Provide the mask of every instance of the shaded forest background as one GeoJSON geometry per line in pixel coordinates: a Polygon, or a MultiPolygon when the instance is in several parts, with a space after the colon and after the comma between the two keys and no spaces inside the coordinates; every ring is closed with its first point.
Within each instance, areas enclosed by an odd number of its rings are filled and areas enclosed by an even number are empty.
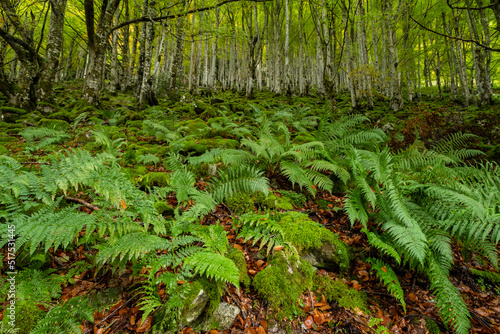
{"type": "Polygon", "coordinates": [[[300,95],[314,93],[328,100],[333,109],[336,105],[335,97],[344,92],[349,92],[352,108],[363,106],[372,109],[376,99],[389,99],[392,111],[401,111],[406,101],[419,101],[423,95],[454,100],[466,106],[470,104],[485,105],[492,103],[498,63],[496,39],[499,31],[500,6],[497,2],[485,3],[481,0],[460,3],[445,1],[298,1],[181,1],[177,2],[116,0],[90,1],[55,0],[38,2],[1,0],[0,90],[12,105],[49,112],[53,86],[57,82],[79,79],[86,80],[82,98],[96,106],[100,104],[102,91],[134,91],[140,106],[155,104],[155,95],[174,97],[181,87],[196,95],[201,88],[212,90],[231,89],[243,92],[250,97],[255,90],[268,90],[277,94],[300,95]]]}

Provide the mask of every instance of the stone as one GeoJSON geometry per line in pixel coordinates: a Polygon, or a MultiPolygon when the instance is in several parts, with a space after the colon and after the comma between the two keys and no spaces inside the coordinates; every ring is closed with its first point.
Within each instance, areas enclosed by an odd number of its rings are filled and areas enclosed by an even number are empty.
{"type": "Polygon", "coordinates": [[[181,315],[182,322],[188,324],[192,322],[198,318],[201,314],[205,308],[209,300],[209,297],[202,287],[198,291],[198,293],[189,305],[184,308],[181,315]]]}
{"type": "Polygon", "coordinates": [[[223,331],[229,329],[236,319],[236,318],[241,312],[239,308],[233,305],[223,302],[222,302],[209,318],[205,320],[201,326],[201,329],[207,332],[213,329],[218,329],[219,331],[223,331]]]}

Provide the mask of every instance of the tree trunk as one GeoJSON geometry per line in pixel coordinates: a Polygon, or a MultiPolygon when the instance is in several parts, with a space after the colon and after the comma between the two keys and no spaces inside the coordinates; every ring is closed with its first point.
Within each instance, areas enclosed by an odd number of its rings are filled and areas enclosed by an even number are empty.
{"type": "Polygon", "coordinates": [[[85,0],[85,11],[87,28],[88,42],[89,60],[88,69],[86,77],[83,98],[94,106],[99,106],[103,84],[102,76],[105,65],[105,59],[109,35],[110,37],[110,29],[112,21],[120,0],[109,0],[108,5],[100,14],[97,26],[94,30],[94,9],[92,0],[85,0]]]}
{"type": "MultiPolygon", "coordinates": [[[[145,39],[145,55],[143,67],[142,83],[141,83],[139,95],[139,108],[144,109],[147,104],[151,106],[157,104],[153,91],[152,86],[152,79],[150,75],[152,61],[153,59],[153,43],[155,34],[154,25],[152,22],[147,22],[146,26],[145,39]]],[[[154,8],[155,4],[154,0],[152,0],[148,5],[147,15],[150,17],[155,17],[155,12],[154,8]]]]}

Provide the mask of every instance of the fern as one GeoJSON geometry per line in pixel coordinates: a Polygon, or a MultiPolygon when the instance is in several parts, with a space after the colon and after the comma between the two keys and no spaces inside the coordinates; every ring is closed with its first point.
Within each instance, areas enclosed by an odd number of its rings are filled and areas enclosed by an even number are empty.
{"type": "Polygon", "coordinates": [[[284,231],[280,225],[269,216],[269,214],[263,215],[248,213],[241,216],[237,221],[241,228],[238,234],[238,238],[243,238],[245,242],[252,239],[252,245],[254,245],[258,242],[260,242],[260,249],[267,245],[267,255],[276,245],[283,245],[285,242],[285,236],[284,231]]]}
{"type": "Polygon", "coordinates": [[[52,145],[61,143],[65,141],[69,138],[69,135],[63,131],[41,127],[34,128],[28,128],[20,133],[27,142],[26,151],[29,153],[45,148],[52,145]]]}
{"type": "Polygon", "coordinates": [[[120,262],[139,258],[143,255],[166,247],[168,241],[160,237],[143,232],[137,232],[133,233],[127,234],[119,238],[110,238],[105,245],[99,247],[100,249],[96,262],[102,264],[112,262],[117,258],[120,262]]]}
{"type": "Polygon", "coordinates": [[[82,333],[81,328],[81,321],[85,319],[86,320],[92,322],[94,318],[92,309],[88,307],[87,299],[76,297],[69,300],[65,303],[51,308],[48,313],[37,325],[31,334],[45,334],[49,333],[54,334],[78,334],[82,333]]]}
{"type": "Polygon", "coordinates": [[[136,160],[139,162],[145,164],[149,164],[151,163],[155,165],[156,166],[160,161],[160,159],[156,156],[152,154],[145,154],[147,155],[142,155],[136,160]]]}
{"type": "Polygon", "coordinates": [[[239,285],[239,270],[231,259],[227,258],[220,254],[213,253],[208,251],[201,251],[203,252],[198,252],[184,260],[185,265],[189,265],[193,267],[194,272],[208,277],[218,281],[230,283],[238,287],[239,285]]]}
{"type": "Polygon", "coordinates": [[[479,270],[472,268],[470,270],[472,274],[483,278],[488,280],[494,284],[499,285],[500,285],[500,274],[495,272],[479,270]]]}
{"type": "Polygon", "coordinates": [[[372,269],[376,271],[377,276],[378,276],[380,281],[386,286],[388,290],[401,304],[406,314],[406,304],[404,298],[404,293],[399,281],[396,275],[390,266],[381,260],[373,258],[370,258],[366,261],[372,265],[372,269]]]}
{"type": "Polygon", "coordinates": [[[368,229],[363,227],[362,232],[366,233],[368,239],[368,243],[372,246],[378,249],[382,252],[387,255],[390,255],[399,265],[401,261],[401,258],[397,251],[389,244],[383,241],[381,237],[377,233],[368,231],[368,229]]]}
{"type": "Polygon", "coordinates": [[[211,190],[211,195],[216,201],[221,202],[226,198],[230,198],[242,193],[249,193],[262,192],[267,196],[269,190],[268,179],[262,176],[262,172],[249,166],[233,166],[224,171],[220,171],[218,177],[212,181],[210,186],[211,190]]]}
{"type": "Polygon", "coordinates": [[[468,333],[470,326],[469,317],[470,319],[470,314],[465,303],[461,297],[459,292],[452,284],[443,272],[437,262],[430,256],[427,263],[429,267],[427,272],[431,281],[431,289],[435,289],[436,293],[436,306],[445,321],[445,324],[450,324],[457,334],[468,333]]]}

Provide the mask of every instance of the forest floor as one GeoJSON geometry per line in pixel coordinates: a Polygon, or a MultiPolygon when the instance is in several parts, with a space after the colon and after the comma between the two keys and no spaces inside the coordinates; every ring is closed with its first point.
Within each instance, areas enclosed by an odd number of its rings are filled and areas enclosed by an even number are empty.
{"type": "MultiPolygon", "coordinates": [[[[224,92],[193,97],[186,93],[160,100],[160,104],[145,111],[137,111],[134,97],[126,94],[105,95],[101,109],[95,109],[80,101],[81,87],[79,82],[58,87],[54,104],[44,106],[45,113],[29,113],[18,115],[4,107],[0,131],[0,154],[8,155],[23,163],[28,170],[36,170],[45,162],[44,156],[62,149],[84,148],[90,151],[99,150],[99,146],[88,137],[95,126],[106,130],[112,140],[123,138],[125,145],[120,148],[123,159],[122,167],[131,171],[131,176],[142,190],[150,184],[136,172],[151,173],[165,173],[169,170],[159,162],[139,158],[154,153],[161,159],[167,144],[142,130],[142,123],[146,116],[162,111],[172,117],[172,122],[193,122],[211,125],[214,118],[253,112],[253,106],[266,111],[307,110],[318,116],[329,111],[323,100],[313,96],[287,98],[259,92],[250,100],[235,92],[224,92]],[[24,128],[35,126],[60,126],[72,136],[61,143],[48,145],[26,154],[28,143],[19,134],[24,128]]],[[[342,208],[345,200],[343,188],[331,193],[320,190],[314,198],[284,179],[277,177],[270,182],[272,192],[279,196],[281,190],[297,192],[306,198],[302,205],[294,205],[294,210],[302,212],[336,234],[348,245],[351,252],[351,266],[347,272],[342,274],[321,269],[316,274],[342,281],[350,287],[366,294],[368,303],[368,310],[344,308],[311,291],[306,291],[300,298],[301,311],[294,317],[282,321],[278,327],[294,333],[381,333],[387,330],[391,333],[428,333],[425,321],[434,320],[442,333],[447,331],[438,314],[428,279],[402,265],[393,267],[404,291],[407,312],[381,283],[364,259],[373,252],[359,223],[352,225],[342,208]]],[[[375,109],[369,111],[364,105],[357,110],[350,110],[348,96],[339,96],[336,112],[340,115],[350,113],[366,115],[370,120],[369,126],[383,128],[390,138],[388,145],[394,150],[401,150],[418,141],[428,146],[457,131],[472,133],[478,136],[471,146],[486,152],[485,159],[500,161],[500,112],[499,101],[487,108],[466,107],[446,99],[439,101],[425,97],[419,102],[408,103],[404,110],[396,113],[389,110],[389,103],[382,98],[376,99],[375,109]]],[[[133,275],[130,266],[118,274],[108,271],[102,276],[92,266],[92,259],[84,246],[48,251],[50,259],[43,268],[58,274],[67,273],[72,264],[81,261],[87,262],[90,268],[76,275],[62,287],[58,299],[52,299],[52,304],[89,293],[93,290],[103,291],[119,286],[120,296],[111,308],[94,311],[94,323],[85,320],[80,324],[84,333],[145,333],[151,328],[151,322],[138,321],[142,315],[132,287],[143,278],[133,275]]],[[[453,256],[455,263],[449,278],[461,293],[471,315],[472,333],[500,333],[500,282],[495,282],[473,275],[470,268],[494,271],[492,266],[476,259],[465,258],[459,245],[453,245],[453,256]]],[[[242,311],[232,326],[223,333],[278,333],[267,302],[249,285],[238,291],[232,285],[221,300],[239,307],[242,311]]],[[[234,228],[234,207],[220,204],[213,212],[202,219],[200,224],[209,225],[219,221],[226,231],[229,242],[244,253],[247,264],[247,272],[251,279],[269,264],[259,256],[259,245],[239,238],[234,228]]],[[[196,140],[191,147],[181,153],[195,155],[209,148],[217,147],[219,140],[235,140],[224,135],[225,129],[212,127],[212,133],[196,140]]],[[[5,277],[8,250],[4,249],[2,276],[5,277]]],[[[197,179],[197,187],[203,189],[209,177],[197,179]]],[[[85,202],[90,205],[93,200],[81,194],[74,194],[85,202]]],[[[187,327],[179,331],[184,334],[194,333],[192,328],[187,327]]],[[[171,196],[168,205],[177,206],[175,196],[171,196]]],[[[40,309],[48,310],[48,303],[38,305],[40,309]]],[[[85,211],[92,212],[92,207],[84,207],[85,211]]],[[[29,263],[19,264],[29,268],[29,263]]]]}

